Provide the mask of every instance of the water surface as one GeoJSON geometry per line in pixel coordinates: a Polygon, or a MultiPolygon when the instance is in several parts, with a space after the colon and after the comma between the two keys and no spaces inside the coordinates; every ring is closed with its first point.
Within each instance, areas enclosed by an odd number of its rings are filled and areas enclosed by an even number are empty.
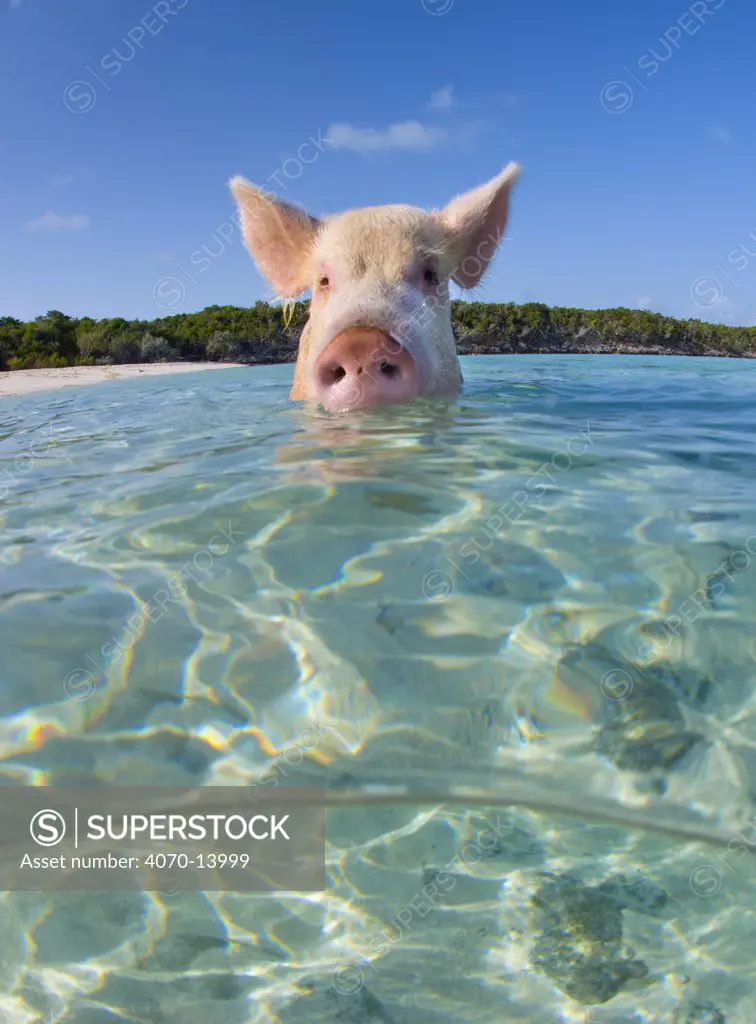
{"type": "Polygon", "coordinates": [[[4,783],[189,785],[404,780],[411,785],[492,779],[498,770],[567,795],[575,815],[457,805],[342,808],[328,815],[329,889],[315,896],[216,894],[2,894],[0,1020],[196,1024],[379,1022],[399,1024],[610,1022],[752,1024],[756,985],[753,951],[756,871],[747,853],[756,784],[753,666],[756,652],[756,366],[746,360],[521,356],[464,359],[465,390],[459,401],[330,417],[287,403],[291,367],[252,368],[115,382],[5,400],[0,407],[0,745],[4,783]],[[734,837],[729,850],[622,827],[579,815],[600,798],[666,820],[701,818],[734,837]]]}

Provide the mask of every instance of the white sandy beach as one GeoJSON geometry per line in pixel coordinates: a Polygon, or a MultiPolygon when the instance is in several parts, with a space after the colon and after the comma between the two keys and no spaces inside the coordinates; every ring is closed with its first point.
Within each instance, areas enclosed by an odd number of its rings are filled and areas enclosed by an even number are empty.
{"type": "Polygon", "coordinates": [[[84,385],[122,378],[129,378],[139,376],[149,376],[205,370],[216,370],[240,367],[245,364],[206,362],[185,363],[168,362],[147,364],[129,364],[106,366],[76,366],[61,368],[22,370],[0,372],[0,397],[12,396],[75,385],[84,385]]]}

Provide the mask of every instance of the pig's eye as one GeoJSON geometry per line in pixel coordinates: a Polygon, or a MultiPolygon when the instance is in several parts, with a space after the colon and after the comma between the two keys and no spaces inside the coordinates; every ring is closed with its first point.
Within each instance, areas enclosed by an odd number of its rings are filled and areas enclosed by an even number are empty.
{"type": "Polygon", "coordinates": [[[439,280],[437,272],[431,268],[427,268],[424,273],[424,281],[429,285],[435,286],[439,284],[439,280]]]}
{"type": "Polygon", "coordinates": [[[319,286],[322,288],[328,288],[330,283],[328,275],[324,275],[319,278],[319,286]]]}

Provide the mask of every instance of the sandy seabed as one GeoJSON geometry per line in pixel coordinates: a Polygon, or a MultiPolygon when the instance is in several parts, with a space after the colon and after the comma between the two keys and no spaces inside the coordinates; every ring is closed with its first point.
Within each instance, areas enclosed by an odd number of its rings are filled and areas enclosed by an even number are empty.
{"type": "Polygon", "coordinates": [[[0,397],[12,396],[75,385],[87,385],[104,381],[142,376],[152,376],[175,373],[225,369],[240,367],[245,364],[206,362],[185,363],[168,362],[147,364],[129,364],[106,366],[76,366],[61,368],[17,370],[0,373],[0,397]]]}

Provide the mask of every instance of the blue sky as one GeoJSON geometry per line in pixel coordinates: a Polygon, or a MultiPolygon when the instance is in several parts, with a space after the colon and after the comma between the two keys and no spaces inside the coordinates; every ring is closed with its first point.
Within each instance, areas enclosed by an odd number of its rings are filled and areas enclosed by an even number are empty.
{"type": "Polygon", "coordinates": [[[248,305],[271,295],[240,242],[226,181],[238,172],[321,215],[353,206],[398,202],[434,207],[495,174],[511,158],[523,163],[507,239],[491,274],[471,296],[484,301],[535,301],[579,307],[627,306],[720,322],[756,325],[756,135],[753,130],[756,5],[752,0],[415,0],[75,0],[0,0],[0,313],[27,319],[52,307],[74,315],[148,317],[220,304],[248,305]]]}

